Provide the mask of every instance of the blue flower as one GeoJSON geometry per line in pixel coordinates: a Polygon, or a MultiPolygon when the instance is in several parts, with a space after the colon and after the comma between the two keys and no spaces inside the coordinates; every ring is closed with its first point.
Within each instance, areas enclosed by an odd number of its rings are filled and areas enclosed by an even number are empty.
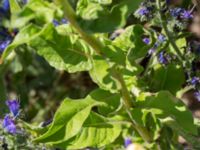
{"type": "Polygon", "coordinates": [[[56,20],[55,19],[51,22],[53,23],[55,27],[60,25],[60,23],[56,20]]]}
{"type": "Polygon", "coordinates": [[[16,100],[10,100],[6,101],[6,103],[7,107],[8,105],[10,112],[14,115],[12,116],[17,117],[19,114],[20,105],[18,101],[16,100]]]}
{"type": "Polygon", "coordinates": [[[161,64],[165,64],[165,66],[168,62],[168,60],[166,56],[165,57],[165,52],[163,51],[159,53],[158,60],[161,64]]]}
{"type": "Polygon", "coordinates": [[[132,145],[132,140],[130,138],[126,138],[124,141],[124,145],[126,149],[131,143],[132,145]]]}
{"type": "Polygon", "coordinates": [[[5,11],[8,11],[10,8],[9,0],[3,0],[2,6],[5,11]]]}
{"type": "Polygon", "coordinates": [[[191,84],[194,85],[195,85],[199,84],[200,80],[200,78],[198,77],[193,77],[190,81],[191,84]]]}
{"type": "Polygon", "coordinates": [[[193,18],[193,16],[190,11],[186,10],[184,10],[181,14],[181,18],[184,19],[189,19],[193,18]]]}
{"type": "Polygon", "coordinates": [[[145,7],[141,7],[137,12],[139,15],[144,16],[148,14],[149,12],[149,10],[145,7]]]}
{"type": "Polygon", "coordinates": [[[170,9],[170,13],[173,17],[177,17],[181,15],[181,13],[185,10],[182,8],[172,8],[174,9],[170,9]]]}
{"type": "Polygon", "coordinates": [[[194,95],[196,99],[200,102],[200,92],[199,91],[195,91],[197,92],[194,92],[194,95]]]}
{"type": "Polygon", "coordinates": [[[8,115],[7,114],[4,118],[3,123],[3,128],[5,128],[5,129],[8,133],[15,134],[16,132],[16,126],[13,119],[8,115]]]}
{"type": "Polygon", "coordinates": [[[61,18],[61,23],[63,24],[67,24],[68,22],[68,20],[67,20],[63,18],[62,20],[61,18]]]}
{"type": "Polygon", "coordinates": [[[164,35],[160,34],[159,33],[158,40],[161,44],[162,43],[166,40],[166,37],[164,35]]]}
{"type": "Polygon", "coordinates": [[[150,43],[150,39],[148,38],[143,38],[143,42],[146,44],[149,44],[150,43]]]}
{"type": "Polygon", "coordinates": [[[55,27],[56,27],[62,24],[67,24],[69,22],[67,20],[63,18],[63,19],[60,20],[62,21],[59,21],[55,19],[53,19],[52,23],[53,23],[55,27]]]}
{"type": "Polygon", "coordinates": [[[6,48],[11,42],[11,40],[7,39],[9,40],[1,41],[0,42],[0,53],[4,53],[3,52],[6,48]]]}

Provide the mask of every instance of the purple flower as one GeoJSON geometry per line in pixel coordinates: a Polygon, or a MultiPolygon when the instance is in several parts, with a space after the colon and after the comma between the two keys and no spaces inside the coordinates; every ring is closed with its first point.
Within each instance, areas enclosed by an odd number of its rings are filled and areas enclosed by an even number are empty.
{"type": "Polygon", "coordinates": [[[5,128],[5,129],[8,133],[15,134],[16,132],[16,126],[13,119],[8,115],[7,114],[4,118],[3,123],[3,128],[5,128]]]}
{"type": "Polygon", "coordinates": [[[62,21],[59,21],[55,19],[51,22],[55,25],[54,26],[56,27],[62,24],[67,24],[69,22],[67,20],[63,18],[63,19],[60,20],[62,21]]]}
{"type": "Polygon", "coordinates": [[[195,91],[197,92],[194,92],[194,95],[196,99],[200,102],[200,92],[199,91],[195,91]]]}
{"type": "Polygon", "coordinates": [[[59,22],[58,21],[54,19],[52,22],[56,28],[56,26],[59,26],[59,22]]]}
{"type": "Polygon", "coordinates": [[[161,44],[162,43],[166,40],[166,37],[164,35],[160,34],[159,33],[158,40],[161,44]]]}
{"type": "Polygon", "coordinates": [[[150,43],[150,39],[148,38],[143,38],[143,42],[148,45],[150,43]]]}
{"type": "Polygon", "coordinates": [[[161,64],[165,64],[165,66],[168,62],[168,58],[166,56],[164,51],[163,51],[159,53],[158,60],[161,64]]]}
{"type": "Polygon", "coordinates": [[[170,13],[173,17],[177,17],[181,15],[181,13],[185,10],[182,8],[172,8],[174,9],[170,9],[170,13]]]}
{"type": "Polygon", "coordinates": [[[8,105],[10,112],[14,115],[12,116],[17,117],[19,115],[19,111],[20,107],[19,102],[16,100],[9,100],[7,101],[6,102],[7,107],[8,105]]]}
{"type": "Polygon", "coordinates": [[[137,12],[139,15],[144,16],[148,14],[149,12],[149,10],[145,7],[141,7],[137,12]]]}
{"type": "Polygon", "coordinates": [[[195,85],[199,84],[200,80],[200,78],[198,77],[193,77],[190,81],[191,84],[194,85],[195,85]]]}
{"type": "Polygon", "coordinates": [[[184,10],[181,14],[181,18],[184,19],[189,19],[193,18],[193,16],[190,11],[186,10],[184,10]]]}
{"type": "Polygon", "coordinates": [[[3,52],[6,48],[11,42],[11,40],[7,39],[9,40],[1,41],[0,42],[0,53],[4,53],[3,52]]]}
{"type": "Polygon", "coordinates": [[[68,22],[68,20],[67,20],[63,18],[62,20],[61,18],[61,23],[63,24],[67,24],[68,22]]]}
{"type": "Polygon", "coordinates": [[[10,8],[9,0],[3,0],[2,5],[3,9],[6,11],[8,11],[10,8]]]}
{"type": "Polygon", "coordinates": [[[124,141],[124,145],[126,149],[131,143],[132,145],[132,140],[130,138],[126,138],[124,141]]]}

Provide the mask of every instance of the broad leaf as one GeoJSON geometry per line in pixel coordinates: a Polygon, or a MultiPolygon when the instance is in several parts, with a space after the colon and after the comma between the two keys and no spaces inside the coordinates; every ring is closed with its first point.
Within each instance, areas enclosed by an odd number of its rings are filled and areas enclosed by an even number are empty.
{"type": "Polygon", "coordinates": [[[185,133],[190,134],[196,135],[197,133],[197,129],[195,125],[194,126],[194,122],[192,114],[185,106],[181,101],[172,96],[169,92],[163,91],[162,91],[153,96],[147,96],[140,99],[141,98],[139,98],[137,103],[139,108],[140,107],[146,109],[156,109],[155,114],[158,118],[163,119],[168,118],[166,117],[171,117],[175,123],[179,125],[180,129],[184,131],[185,133]]]}
{"type": "Polygon", "coordinates": [[[107,123],[110,121],[106,118],[104,118],[104,117],[92,112],[84,124],[81,131],[77,136],[73,138],[68,141],[54,145],[56,146],[67,149],[80,149],[88,147],[97,147],[99,148],[106,145],[110,144],[115,141],[120,134],[121,130],[121,126],[119,124],[115,124],[107,123]]]}
{"type": "Polygon", "coordinates": [[[65,99],[56,112],[55,116],[54,117],[52,125],[49,127],[48,131],[39,137],[34,140],[34,141],[39,142],[49,143],[53,143],[65,141],[76,135],[81,129],[83,124],[88,117],[93,106],[103,105],[103,103],[94,100],[89,96],[84,99],[76,100],[68,99],[70,98],[65,99]]]}
{"type": "Polygon", "coordinates": [[[165,66],[158,64],[153,68],[153,70],[151,76],[150,83],[149,81],[150,89],[155,92],[156,92],[160,90],[169,90],[171,93],[176,94],[176,92],[180,90],[182,86],[185,81],[185,77],[183,69],[181,66],[174,64],[170,64],[166,66],[165,66]]]}
{"type": "Polygon", "coordinates": [[[77,12],[79,16],[79,20],[78,20],[81,26],[81,27],[90,32],[110,32],[118,28],[119,28],[123,27],[126,23],[126,21],[127,17],[137,9],[139,5],[142,1],[140,0],[125,0],[116,2],[112,2],[108,7],[102,5],[98,2],[93,1],[89,0],[80,0],[77,7],[77,12]]]}
{"type": "Polygon", "coordinates": [[[56,68],[61,70],[65,70],[69,72],[73,72],[90,70],[92,66],[91,65],[90,57],[91,53],[91,50],[89,46],[81,39],[77,35],[73,33],[69,25],[59,27],[56,31],[52,23],[48,24],[42,28],[32,24],[27,26],[18,33],[11,45],[9,45],[3,54],[3,59],[4,59],[17,47],[23,44],[27,44],[37,51],[37,53],[45,58],[49,63],[51,65],[56,68]]]}

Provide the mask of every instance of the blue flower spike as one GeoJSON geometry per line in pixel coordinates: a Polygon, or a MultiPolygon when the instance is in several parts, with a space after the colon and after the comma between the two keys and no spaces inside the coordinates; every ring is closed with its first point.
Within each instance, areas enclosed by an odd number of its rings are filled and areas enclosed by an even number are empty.
{"type": "Polygon", "coordinates": [[[16,133],[16,126],[13,119],[8,115],[7,114],[4,118],[3,123],[4,124],[2,124],[4,129],[9,133],[14,134],[16,133]]]}
{"type": "Polygon", "coordinates": [[[19,115],[20,105],[18,100],[8,100],[7,99],[6,104],[9,108],[10,111],[14,117],[17,117],[19,115]]]}
{"type": "Polygon", "coordinates": [[[126,138],[124,141],[124,145],[126,149],[131,143],[132,145],[132,140],[130,138],[126,138]]]}

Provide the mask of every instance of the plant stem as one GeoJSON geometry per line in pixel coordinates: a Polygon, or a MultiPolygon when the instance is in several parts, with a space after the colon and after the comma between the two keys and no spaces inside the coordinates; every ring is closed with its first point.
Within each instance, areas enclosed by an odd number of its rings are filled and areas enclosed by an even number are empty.
{"type": "Polygon", "coordinates": [[[164,18],[163,17],[161,10],[162,9],[160,0],[156,0],[156,3],[159,14],[159,16],[161,23],[162,26],[166,35],[167,36],[170,43],[176,52],[178,56],[178,58],[181,62],[182,60],[183,62],[184,58],[177,45],[176,45],[174,37],[172,36],[167,27],[167,24],[164,18]]]}
{"type": "Polygon", "coordinates": [[[82,30],[80,26],[78,24],[76,20],[76,15],[73,9],[69,3],[68,0],[55,0],[56,3],[62,5],[64,11],[64,15],[66,18],[72,25],[77,31],[86,42],[94,49],[96,53],[100,55],[101,54],[101,50],[104,46],[105,45],[101,45],[103,44],[93,36],[88,34],[82,30]]]}
{"type": "MultiPolygon", "coordinates": [[[[81,36],[94,50],[97,54],[102,56],[105,58],[106,58],[103,53],[102,55],[101,49],[104,48],[104,45],[93,36],[88,34],[81,29],[76,20],[76,15],[74,11],[68,1],[69,0],[55,0],[57,4],[62,4],[64,12],[64,14],[66,18],[77,31],[81,36]]],[[[132,122],[132,124],[133,126],[145,141],[149,142],[151,141],[151,137],[146,128],[139,126],[135,121],[131,114],[132,103],[132,99],[129,92],[127,88],[124,80],[121,73],[118,70],[114,69],[114,75],[116,79],[117,79],[121,86],[121,88],[120,92],[122,96],[126,111],[127,111],[128,115],[132,122]]]]}

